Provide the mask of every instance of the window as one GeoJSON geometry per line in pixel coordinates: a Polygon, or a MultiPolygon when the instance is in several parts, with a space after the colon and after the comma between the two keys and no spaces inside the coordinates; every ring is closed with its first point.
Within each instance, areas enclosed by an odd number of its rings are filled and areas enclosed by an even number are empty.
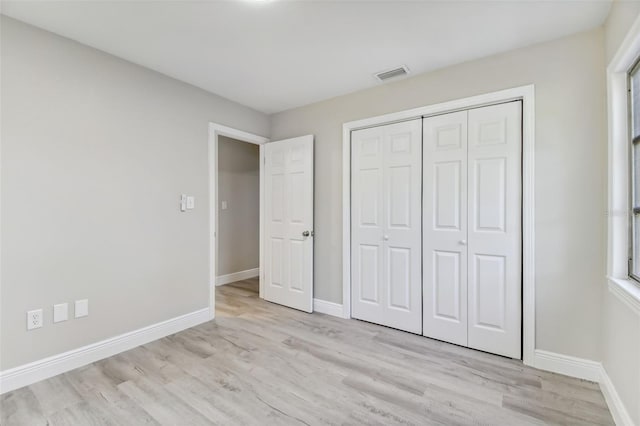
{"type": "Polygon", "coordinates": [[[630,116],[631,160],[630,168],[631,174],[631,189],[630,204],[631,208],[630,215],[631,220],[630,227],[630,251],[629,276],[640,282],[640,63],[637,63],[629,73],[629,92],[630,116]]]}
{"type": "Polygon", "coordinates": [[[640,208],[640,140],[640,21],[636,21],[608,66],[607,70],[609,142],[609,163],[608,172],[609,178],[608,221],[607,266],[608,290],[640,316],[640,208]]]}

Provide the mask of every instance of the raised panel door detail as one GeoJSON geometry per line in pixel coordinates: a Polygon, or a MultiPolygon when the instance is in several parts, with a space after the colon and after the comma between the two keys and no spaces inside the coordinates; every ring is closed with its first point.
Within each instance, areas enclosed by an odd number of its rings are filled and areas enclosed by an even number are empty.
{"type": "Polygon", "coordinates": [[[379,285],[379,269],[380,259],[378,246],[360,245],[360,263],[359,267],[361,279],[361,285],[360,300],[377,304],[379,303],[378,291],[379,285]]]}
{"type": "Polygon", "coordinates": [[[475,296],[473,303],[474,303],[476,315],[474,317],[475,325],[492,328],[499,330],[504,330],[505,319],[506,281],[506,260],[504,256],[481,255],[474,255],[474,261],[475,277],[470,284],[476,288],[472,292],[475,296]]]}
{"type": "Polygon", "coordinates": [[[380,170],[378,169],[359,170],[359,181],[361,184],[359,194],[354,195],[359,197],[360,204],[359,209],[359,222],[360,226],[375,227],[380,226],[379,217],[378,218],[380,189],[379,187],[380,181],[380,170]]]}
{"type": "Polygon", "coordinates": [[[283,251],[284,241],[280,238],[271,238],[271,280],[270,285],[278,287],[282,287],[284,284],[283,263],[284,265],[283,251]]]}
{"type": "Polygon", "coordinates": [[[272,184],[272,190],[271,194],[273,202],[271,204],[271,221],[281,223],[284,219],[284,175],[280,174],[276,174],[271,176],[272,184]]]}
{"type": "Polygon", "coordinates": [[[411,250],[406,248],[390,247],[388,253],[388,263],[389,297],[389,306],[393,308],[408,310],[410,309],[411,290],[411,264],[411,250]]]}
{"type": "Polygon", "coordinates": [[[460,252],[433,251],[433,256],[434,272],[433,270],[434,293],[432,296],[434,315],[445,320],[460,322],[461,317],[460,313],[461,283],[461,273],[460,252]]]}
{"type": "Polygon", "coordinates": [[[299,224],[304,223],[306,211],[308,194],[305,193],[305,172],[293,172],[288,175],[289,183],[289,192],[290,190],[289,199],[291,200],[290,211],[290,220],[292,223],[299,224]]]}
{"type": "Polygon", "coordinates": [[[460,230],[461,206],[461,161],[449,161],[435,164],[434,176],[435,184],[432,191],[434,210],[433,216],[435,220],[433,226],[437,229],[451,229],[460,230]]]}
{"type": "Polygon", "coordinates": [[[388,226],[392,228],[411,228],[411,207],[412,201],[411,197],[415,195],[412,186],[412,171],[410,166],[403,166],[401,167],[391,167],[388,169],[389,181],[389,200],[388,205],[390,213],[389,216],[390,220],[388,226]]]}
{"type": "Polygon", "coordinates": [[[363,157],[370,157],[378,155],[380,152],[381,137],[370,137],[372,138],[363,139],[360,144],[361,146],[360,155],[363,157]]]}
{"type": "Polygon", "coordinates": [[[505,118],[498,119],[490,119],[486,121],[478,121],[477,128],[478,133],[476,141],[478,146],[483,146],[505,144],[506,142],[506,133],[507,123],[505,118]]]}
{"type": "Polygon", "coordinates": [[[283,168],[284,168],[285,162],[285,153],[284,149],[274,149],[271,155],[270,162],[272,170],[277,170],[283,168]]]}
{"type": "Polygon", "coordinates": [[[304,161],[305,147],[299,146],[294,146],[290,148],[291,157],[290,155],[290,158],[291,164],[294,165],[303,161],[304,161]]]}
{"type": "Polygon", "coordinates": [[[475,191],[476,197],[474,201],[476,206],[475,225],[475,231],[483,231],[504,232],[506,228],[505,220],[506,216],[505,207],[506,209],[506,158],[483,158],[475,161],[475,191]]]}
{"type": "Polygon", "coordinates": [[[303,292],[304,290],[304,241],[300,240],[292,240],[289,245],[290,249],[290,259],[291,265],[290,269],[291,275],[289,282],[289,287],[292,291],[299,292],[303,292]]]}
{"type": "Polygon", "coordinates": [[[390,140],[391,148],[391,152],[396,154],[401,153],[411,154],[411,140],[412,136],[411,133],[404,133],[406,134],[395,135],[391,136],[391,142],[390,140]]]}
{"type": "MultiPolygon", "coordinates": [[[[435,129],[436,134],[435,141],[435,150],[441,150],[458,149],[462,148],[462,140],[463,136],[462,134],[463,126],[459,123],[440,126],[435,129]]],[[[464,136],[466,140],[466,135],[464,135],[464,136]]]]}

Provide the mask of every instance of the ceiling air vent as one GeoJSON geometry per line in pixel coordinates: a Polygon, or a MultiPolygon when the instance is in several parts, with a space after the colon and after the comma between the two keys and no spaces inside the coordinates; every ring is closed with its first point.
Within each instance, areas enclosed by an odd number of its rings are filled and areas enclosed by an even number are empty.
{"type": "Polygon", "coordinates": [[[375,76],[378,80],[383,81],[403,76],[405,76],[409,73],[409,69],[403,65],[403,66],[393,69],[381,72],[375,74],[375,76]]]}

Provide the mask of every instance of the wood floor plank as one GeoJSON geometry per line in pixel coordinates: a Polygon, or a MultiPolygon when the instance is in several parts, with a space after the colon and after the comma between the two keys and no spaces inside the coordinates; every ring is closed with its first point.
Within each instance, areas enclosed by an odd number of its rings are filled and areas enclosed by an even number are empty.
{"type": "Polygon", "coordinates": [[[44,425],[47,423],[39,402],[29,386],[4,394],[0,398],[0,424],[8,426],[21,425],[44,425]]]}
{"type": "Polygon", "coordinates": [[[0,424],[5,425],[310,425],[526,425],[557,424],[612,425],[613,421],[597,384],[526,367],[520,362],[356,320],[347,320],[320,314],[307,314],[261,300],[258,296],[258,279],[248,279],[216,288],[216,319],[201,325],[36,384],[3,395],[0,399],[0,424]]]}
{"type": "Polygon", "coordinates": [[[163,425],[167,424],[204,425],[209,425],[213,422],[180,400],[176,398],[162,386],[158,386],[156,383],[144,378],[140,378],[134,382],[130,381],[119,384],[118,388],[152,416],[154,420],[163,425]]]}

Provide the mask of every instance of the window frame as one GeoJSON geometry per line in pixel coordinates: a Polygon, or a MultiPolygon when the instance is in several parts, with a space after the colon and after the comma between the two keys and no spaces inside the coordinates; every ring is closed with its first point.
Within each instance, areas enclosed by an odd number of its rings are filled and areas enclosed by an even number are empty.
{"type": "MultiPolygon", "coordinates": [[[[639,55],[627,72],[627,92],[628,104],[627,125],[629,145],[628,158],[629,176],[628,205],[628,226],[629,234],[628,238],[629,250],[627,268],[628,268],[627,275],[631,279],[632,283],[640,287],[640,275],[636,275],[634,271],[640,269],[640,265],[634,265],[635,253],[634,254],[635,237],[635,222],[636,216],[640,216],[640,200],[633,200],[636,196],[636,189],[639,183],[640,177],[640,168],[636,171],[635,162],[635,150],[640,148],[640,129],[635,129],[635,124],[634,113],[640,114],[640,93],[638,97],[638,104],[634,105],[633,76],[640,76],[640,57],[639,55]],[[638,176],[636,180],[636,172],[638,176]]],[[[640,92],[640,84],[638,89],[640,92]]],[[[640,122],[640,118],[636,121],[640,122]]]]}
{"type": "Polygon", "coordinates": [[[640,283],[629,275],[630,244],[631,206],[630,202],[631,188],[630,130],[629,75],[640,57],[640,17],[638,17],[631,26],[627,34],[607,66],[608,159],[608,178],[607,241],[607,286],[610,293],[640,317],[640,283]]]}

